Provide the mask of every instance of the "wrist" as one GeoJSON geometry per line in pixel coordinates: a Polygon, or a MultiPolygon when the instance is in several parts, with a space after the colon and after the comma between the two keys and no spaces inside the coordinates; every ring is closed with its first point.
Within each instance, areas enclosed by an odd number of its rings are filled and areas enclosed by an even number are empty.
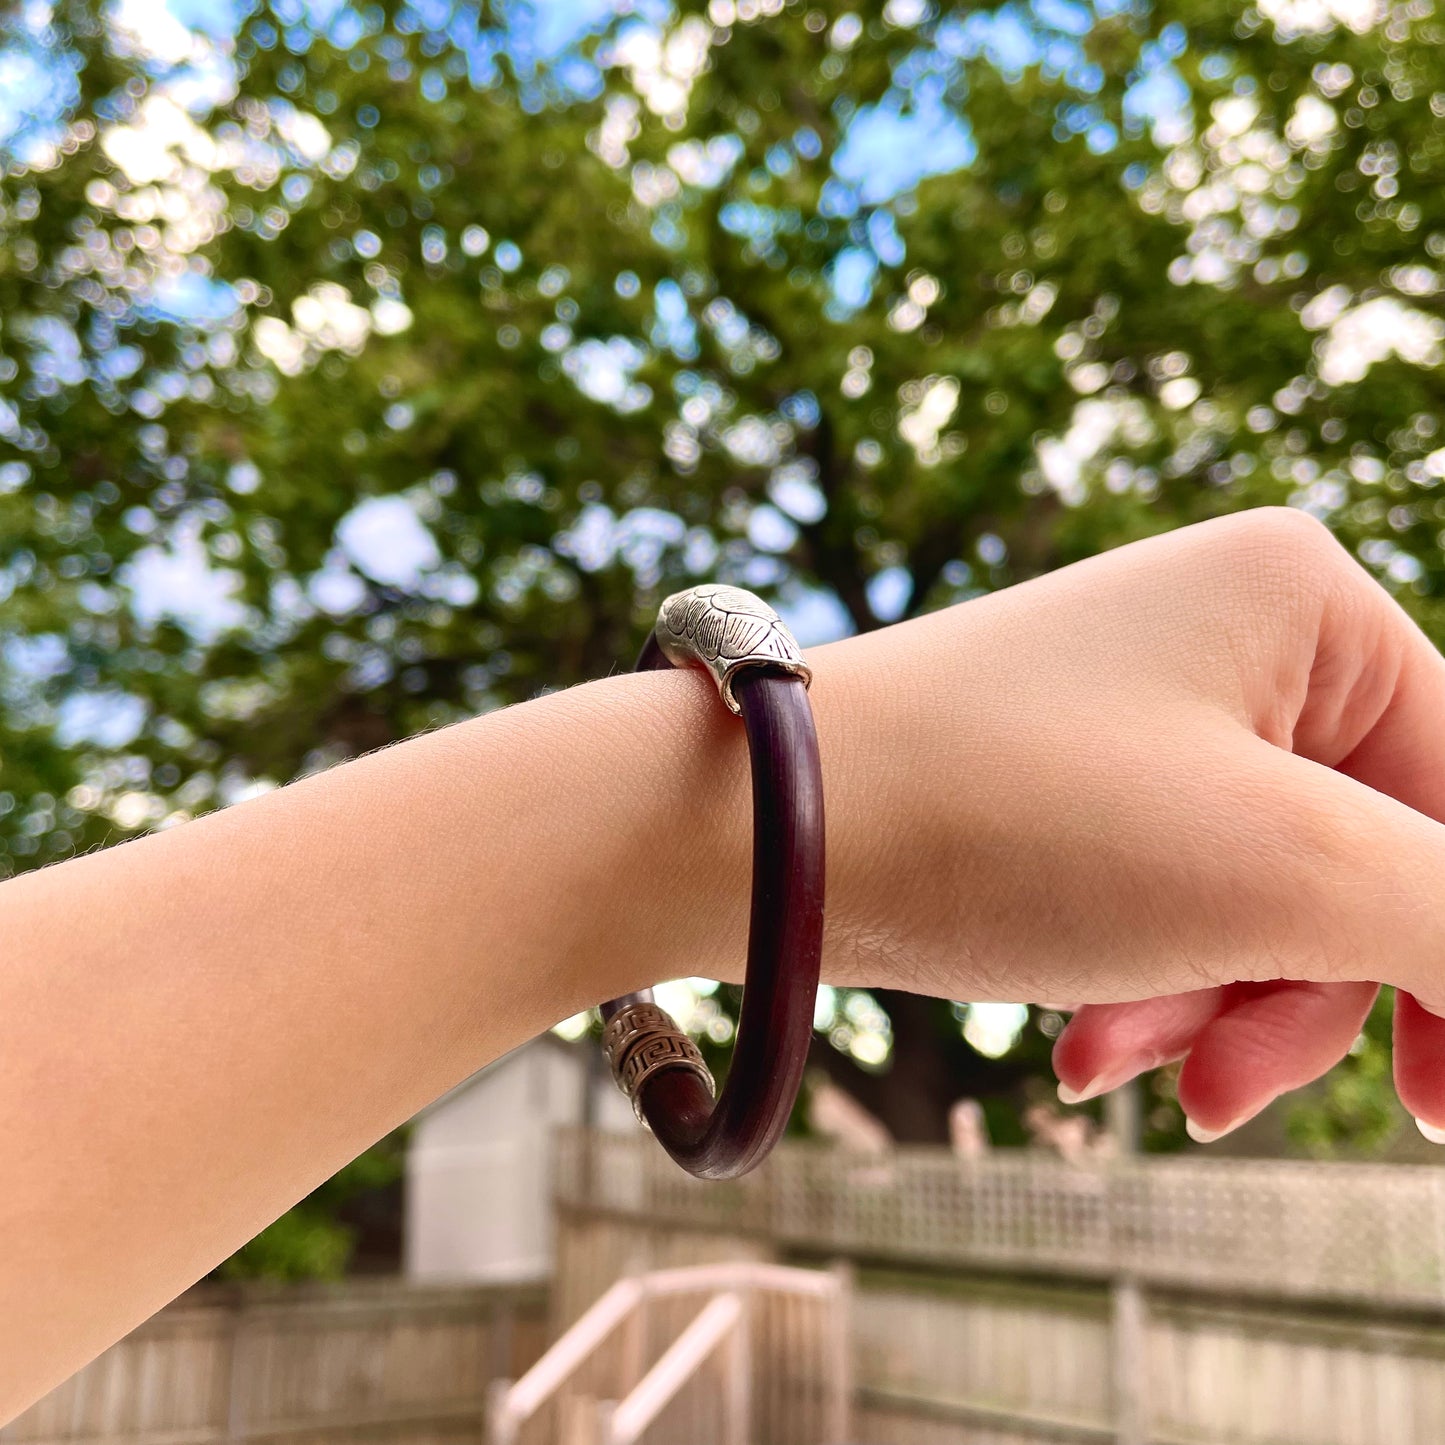
{"type": "MultiPolygon", "coordinates": [[[[591,905],[567,910],[577,931],[558,944],[566,968],[562,986],[571,1011],[675,977],[693,975],[743,982],[749,926],[753,822],[748,748],[742,724],[721,702],[714,684],[697,668],[622,674],[570,689],[516,713],[547,707],[560,769],[577,768],[570,818],[550,825],[580,842],[575,897],[591,905]]],[[[884,819],[909,812],[899,792],[910,784],[912,769],[898,765],[891,739],[899,736],[898,689],[872,686],[878,673],[869,653],[870,636],[808,651],[814,678],[809,695],[819,735],[826,810],[827,884],[824,977],[857,983],[862,951],[855,905],[876,899],[879,869],[893,850],[879,843],[884,819]]]]}
{"type": "Polygon", "coordinates": [[[723,706],[712,682],[698,670],[689,668],[615,675],[546,698],[536,721],[551,737],[555,810],[543,830],[569,849],[569,906],[545,908],[562,932],[555,941],[565,1013],[669,979],[694,974],[742,981],[749,911],[752,822],[747,744],[739,720],[723,706]]]}

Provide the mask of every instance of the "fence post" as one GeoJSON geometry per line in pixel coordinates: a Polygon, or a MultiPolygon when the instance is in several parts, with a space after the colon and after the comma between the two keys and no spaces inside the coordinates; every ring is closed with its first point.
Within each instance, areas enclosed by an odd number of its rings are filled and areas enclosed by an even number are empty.
{"type": "Polygon", "coordinates": [[[725,1445],[750,1445],[752,1438],[752,1393],[753,1355],[751,1333],[756,1291],[750,1283],[740,1290],[742,1309],[726,1347],[726,1392],[724,1434],[725,1445]]]}
{"type": "Polygon", "coordinates": [[[651,1334],[650,1323],[650,1304],[647,1273],[640,1273],[638,1277],[641,1293],[635,1305],[621,1325],[620,1367],[617,1383],[620,1395],[624,1397],[632,1391],[640,1381],[647,1368],[651,1334]]]}
{"type": "Polygon", "coordinates": [[[612,1400],[592,1401],[590,1410],[578,1410],[577,1419],[584,1432],[590,1428],[591,1434],[583,1433],[574,1440],[570,1439],[564,1440],[563,1445],[611,1445],[613,1434],[613,1421],[617,1402],[612,1400]]]}
{"type": "Polygon", "coordinates": [[[1127,1156],[1138,1154],[1140,1150],[1141,1128],[1141,1088],[1139,1080],[1132,1080],[1106,1094],[1104,1100],[1104,1118],[1106,1131],[1116,1142],[1120,1154],[1127,1156]]]}
{"type": "Polygon", "coordinates": [[[485,1428],[485,1445],[512,1445],[516,1435],[515,1427],[505,1415],[505,1408],[512,1381],[505,1378],[494,1378],[488,1386],[485,1428]]]}
{"type": "Polygon", "coordinates": [[[1137,1278],[1126,1273],[1113,1278],[1111,1286],[1111,1347],[1115,1445],[1148,1445],[1148,1416],[1145,1355],[1147,1323],[1146,1306],[1143,1291],[1137,1278]]]}
{"type": "Polygon", "coordinates": [[[505,1300],[494,1303],[490,1311],[488,1348],[491,1374],[494,1379],[510,1378],[513,1366],[515,1301],[509,1296],[505,1300]]]}
{"type": "Polygon", "coordinates": [[[238,1442],[243,1439],[255,1404],[253,1397],[256,1388],[250,1363],[248,1294],[244,1286],[238,1286],[231,1307],[231,1332],[227,1386],[225,1438],[227,1442],[238,1442]]]}
{"type": "Polygon", "coordinates": [[[831,1380],[825,1421],[826,1439],[823,1445],[844,1445],[851,1433],[854,1388],[852,1366],[852,1317],[856,1271],[851,1261],[839,1260],[830,1265],[829,1272],[837,1284],[837,1296],[833,1303],[829,1343],[831,1380]]]}

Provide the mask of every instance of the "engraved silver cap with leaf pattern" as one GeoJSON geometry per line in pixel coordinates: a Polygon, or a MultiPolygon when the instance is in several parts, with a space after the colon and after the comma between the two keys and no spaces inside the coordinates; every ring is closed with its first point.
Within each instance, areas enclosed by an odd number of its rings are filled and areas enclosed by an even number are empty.
{"type": "Polygon", "coordinates": [[[741,712],[731,686],[738,673],[750,667],[765,666],[795,675],[809,685],[813,676],[792,633],[774,610],[749,590],[722,584],[705,584],[668,596],[662,604],[655,632],[660,649],[673,665],[700,664],[712,675],[724,702],[733,713],[741,712]]]}

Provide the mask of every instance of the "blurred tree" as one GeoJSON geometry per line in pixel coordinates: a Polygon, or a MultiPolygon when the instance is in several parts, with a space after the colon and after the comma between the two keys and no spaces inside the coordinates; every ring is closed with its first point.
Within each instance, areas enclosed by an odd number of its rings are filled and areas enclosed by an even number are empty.
{"type": "Polygon", "coordinates": [[[1393,990],[1384,988],[1349,1056],[1316,1086],[1291,1098],[1284,1119],[1292,1145],[1303,1153],[1319,1158],[1378,1154],[1402,1135],[1414,1139],[1413,1122],[1393,1089],[1390,1044],[1393,990]]]}
{"type": "Polygon", "coordinates": [[[371,1201],[397,1191],[403,1177],[406,1130],[388,1137],[354,1160],[232,1256],[216,1272],[220,1278],[331,1279],[341,1277],[351,1263],[363,1229],[356,1218],[358,1202],[371,1201]]]}
{"type": "MultiPolygon", "coordinates": [[[[1014,0],[992,9],[937,3],[522,3],[65,0],[7,12],[0,111],[0,874],[163,825],[415,731],[624,666],[663,592],[712,575],[773,595],[807,642],[956,602],[1147,533],[1243,506],[1283,500],[1323,516],[1439,638],[1445,448],[1438,436],[1445,222],[1445,32],[1424,0],[1400,3],[1014,0]]],[[[880,994],[890,1061],[847,1020],[824,1029],[817,1059],[903,1138],[941,1138],[953,1098],[1003,1093],[1042,1069],[1048,1039],[1032,1025],[996,1060],[970,1043],[949,1005],[880,994]]]]}

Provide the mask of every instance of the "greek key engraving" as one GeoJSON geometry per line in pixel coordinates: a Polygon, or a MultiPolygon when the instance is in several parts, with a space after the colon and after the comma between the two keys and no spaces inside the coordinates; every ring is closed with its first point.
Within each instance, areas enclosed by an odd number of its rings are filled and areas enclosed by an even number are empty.
{"type": "Polygon", "coordinates": [[[638,1117],[645,1123],[640,1104],[642,1086],[654,1075],[668,1069],[685,1068],[696,1074],[712,1092],[714,1081],[697,1047],[664,1010],[654,1004],[645,1002],[626,1005],[606,1025],[603,1036],[603,1047],[618,1085],[631,1100],[638,1117]]]}

